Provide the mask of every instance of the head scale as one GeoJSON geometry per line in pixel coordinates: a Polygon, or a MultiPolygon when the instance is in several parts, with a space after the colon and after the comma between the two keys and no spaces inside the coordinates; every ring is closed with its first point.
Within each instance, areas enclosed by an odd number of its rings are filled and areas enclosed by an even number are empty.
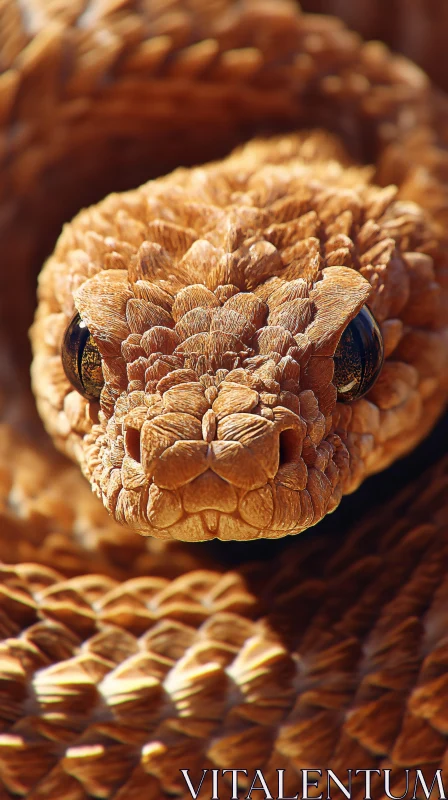
{"type": "Polygon", "coordinates": [[[446,369],[443,314],[434,243],[438,231],[422,209],[398,197],[396,187],[380,188],[372,184],[370,168],[352,166],[333,137],[319,132],[252,143],[218,164],[174,173],[123,195],[112,195],[94,208],[83,212],[66,228],[40,279],[40,302],[32,335],[34,348],[33,380],[41,414],[57,445],[78,461],[94,489],[116,519],[146,534],[190,540],[276,537],[301,531],[320,520],[366,477],[412,447],[430,426],[445,400],[441,385],[446,369]],[[377,319],[387,357],[377,382],[364,398],[341,403],[335,383],[335,355],[341,335],[367,304],[377,319]],[[68,383],[63,370],[59,347],[74,312],[79,313],[100,353],[104,383],[99,403],[90,402],[68,383]]]}

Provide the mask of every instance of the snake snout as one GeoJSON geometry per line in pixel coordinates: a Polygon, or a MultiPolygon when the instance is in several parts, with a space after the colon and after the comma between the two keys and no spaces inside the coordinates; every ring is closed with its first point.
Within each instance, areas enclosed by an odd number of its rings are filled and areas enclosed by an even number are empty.
{"type": "MultiPolygon", "coordinates": [[[[300,458],[306,427],[300,417],[281,406],[274,409],[262,409],[261,413],[238,412],[227,414],[219,420],[212,408],[206,413],[207,421],[202,420],[202,424],[191,415],[186,413],[166,414],[143,424],[140,435],[140,458],[143,469],[156,484],[164,488],[179,489],[197,479],[206,471],[211,472],[225,482],[241,490],[256,488],[275,478],[279,468],[300,458]],[[213,438],[204,436],[204,427],[207,433],[213,428],[213,438]]],[[[128,431],[126,437],[127,446],[135,448],[135,433],[128,431]]]]}
{"type": "MultiPolygon", "coordinates": [[[[191,393],[191,402],[182,404],[183,411],[169,411],[175,395],[173,391],[161,400],[160,413],[151,419],[146,419],[147,409],[136,409],[122,422],[125,455],[123,467],[150,487],[147,511],[150,524],[159,524],[165,520],[167,506],[178,509],[176,515],[167,517],[173,522],[180,516],[190,517],[198,515],[208,530],[217,529],[224,518],[242,521],[261,530],[267,528],[279,513],[285,490],[297,492],[304,488],[306,481],[302,452],[307,427],[299,415],[282,406],[268,407],[260,403],[256,393],[243,386],[224,384],[200,406],[193,399],[198,386],[191,393]],[[232,410],[245,407],[244,411],[232,410]]],[[[177,395],[184,400],[189,388],[184,385],[177,395]]]]}

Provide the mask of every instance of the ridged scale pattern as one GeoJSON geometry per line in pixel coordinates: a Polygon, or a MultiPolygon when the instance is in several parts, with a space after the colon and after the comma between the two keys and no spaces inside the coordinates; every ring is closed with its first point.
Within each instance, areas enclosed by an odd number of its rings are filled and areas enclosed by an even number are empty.
{"type": "MultiPolygon", "coordinates": [[[[273,697],[271,718],[264,708],[257,723],[250,718],[240,740],[227,716],[223,751],[213,750],[206,738],[186,736],[174,726],[162,742],[129,743],[130,729],[92,733],[93,726],[105,720],[69,715],[43,720],[49,704],[36,702],[32,678],[60,662],[62,679],[50,676],[39,697],[61,699],[65,680],[77,697],[98,699],[91,675],[101,680],[114,669],[110,648],[97,642],[98,657],[88,648],[103,604],[126,569],[130,575],[187,572],[192,548],[149,542],[109,527],[100,507],[93,507],[72,470],[61,508],[5,450],[1,470],[1,553],[3,560],[47,562],[51,567],[5,567],[2,598],[5,642],[1,779],[3,796],[82,798],[96,796],[124,798],[172,796],[172,778],[184,756],[193,763],[199,740],[210,764],[224,763],[248,741],[247,762],[268,758],[272,741],[278,742],[273,767],[287,766],[302,741],[320,742],[311,755],[330,759],[343,724],[339,750],[342,769],[347,765],[344,749],[368,762],[446,766],[446,587],[440,574],[446,566],[446,472],[418,482],[416,502],[408,498],[390,509],[390,516],[349,541],[337,561],[316,548],[308,563],[300,543],[293,548],[304,561],[301,574],[289,551],[280,586],[258,566],[251,571],[254,588],[246,588],[245,570],[228,589],[239,596],[235,607],[228,598],[219,612],[230,610],[235,641],[228,643],[228,631],[211,627],[209,606],[223,589],[219,567],[214,567],[214,587],[202,572],[201,592],[187,574],[174,584],[184,601],[193,586],[195,615],[183,621],[167,608],[167,584],[145,579],[156,600],[148,612],[144,587],[133,586],[122,613],[115,610],[109,642],[122,640],[125,662],[138,650],[142,619],[151,631],[159,607],[176,621],[177,651],[168,651],[172,636],[151,639],[154,686],[161,685],[168,665],[202,638],[197,631],[209,624],[206,643],[226,666],[237,661],[240,643],[259,635],[274,655],[249,698],[273,697]],[[275,663],[286,664],[278,692],[267,688],[264,676],[275,675],[275,663]],[[87,667],[65,666],[85,643],[87,667]],[[323,692],[329,675],[334,676],[337,692],[323,692]],[[298,683],[309,664],[314,681],[298,683]],[[371,715],[345,713],[357,704],[371,715]],[[310,564],[324,572],[310,581],[310,564]],[[299,728],[282,728],[284,721],[301,721],[299,728]],[[411,667],[404,683],[400,678],[404,663],[411,667]],[[126,633],[127,620],[136,627],[136,633],[126,633]],[[313,727],[307,721],[310,707],[315,715],[313,727]],[[291,630],[302,619],[305,632],[291,630]],[[367,539],[374,554],[365,556],[367,539]],[[71,613],[77,628],[70,633],[71,613]],[[322,631],[315,650],[315,631],[322,631]],[[101,574],[94,582],[90,570],[101,574]]],[[[419,72],[377,44],[365,47],[337,21],[297,16],[295,4],[221,3],[172,4],[174,18],[159,3],[126,6],[88,3],[44,4],[3,0],[0,5],[0,131],[2,259],[13,267],[2,274],[2,333],[13,346],[1,364],[12,390],[1,394],[2,438],[11,453],[30,453],[9,425],[14,420],[9,399],[32,420],[23,379],[26,332],[34,302],[34,291],[26,292],[33,266],[42,257],[61,222],[82,205],[103,195],[134,169],[125,186],[152,172],[170,170],[183,150],[186,161],[200,161],[218,155],[269,115],[281,126],[306,121],[313,110],[309,96],[297,103],[296,89],[309,77],[313,95],[326,97],[324,118],[311,118],[314,125],[346,121],[354,151],[365,151],[364,126],[353,123],[359,110],[391,120],[390,111],[416,100],[418,109],[410,124],[414,134],[406,146],[390,148],[377,174],[397,183],[413,161],[425,165],[409,182],[418,202],[424,194],[444,219],[444,185],[436,179],[446,174],[446,156],[437,139],[444,137],[443,100],[429,115],[438,133],[426,130],[428,84],[419,72]],[[207,75],[218,38],[211,28],[228,8],[216,81],[196,80],[207,75]],[[407,75],[411,88],[390,89],[391,75],[407,75]],[[382,79],[373,96],[366,91],[375,74],[382,79]],[[327,75],[336,63],[347,68],[344,76],[327,75]],[[276,72],[271,67],[280,52],[286,59],[276,72]],[[345,101],[336,115],[331,98],[345,101]],[[295,54],[300,28],[302,52],[295,54]],[[99,26],[106,32],[102,42],[97,40],[99,26]],[[219,112],[226,99],[228,116],[219,112]]],[[[241,660],[238,672],[217,671],[218,706],[224,696],[230,708],[245,705],[240,696],[222,689],[241,680],[241,660]]],[[[55,457],[40,447],[28,459],[36,476],[54,474],[55,457]]],[[[185,677],[165,690],[174,693],[185,677]]]]}
{"type": "Polygon", "coordinates": [[[296,547],[268,567],[259,564],[223,574],[210,570],[196,570],[172,580],[147,576],[119,582],[105,575],[88,574],[66,580],[51,568],[33,565],[2,568],[1,619],[2,629],[0,715],[4,731],[0,736],[0,774],[7,791],[26,797],[132,797],[139,792],[158,799],[186,789],[178,772],[180,764],[190,767],[192,776],[207,766],[225,767],[237,763],[264,769],[266,777],[282,766],[294,777],[296,769],[323,763],[341,772],[354,760],[368,768],[392,766],[401,780],[400,766],[434,769],[446,765],[446,699],[447,517],[444,504],[448,475],[446,464],[428,476],[426,491],[415,501],[410,490],[375,521],[358,528],[339,550],[328,541],[311,540],[305,548],[296,547]],[[330,554],[322,561],[324,547],[330,554]]]}

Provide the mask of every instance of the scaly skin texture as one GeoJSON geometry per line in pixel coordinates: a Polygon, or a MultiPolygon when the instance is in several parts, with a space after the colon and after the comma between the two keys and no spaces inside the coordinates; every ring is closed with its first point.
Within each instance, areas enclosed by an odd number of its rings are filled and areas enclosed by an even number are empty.
{"type": "Polygon", "coordinates": [[[39,408],[48,430],[61,449],[79,461],[94,490],[117,521],[154,536],[190,540],[272,538],[304,530],[337,506],[343,494],[354,490],[367,474],[381,469],[416,444],[444,405],[448,361],[446,345],[448,311],[439,282],[447,263],[443,229],[423,209],[393,186],[380,188],[371,183],[372,169],[351,166],[336,142],[322,132],[251,143],[222,162],[188,171],[182,170],[125,195],[113,195],[97,206],[81,213],[63,233],[40,278],[39,303],[32,338],[35,357],[31,371],[39,408]],[[381,326],[387,356],[379,380],[365,398],[348,404],[337,403],[333,356],[343,330],[367,302],[381,326]],[[62,335],[77,309],[100,349],[105,381],[99,405],[83,399],[64,376],[61,359],[62,335]]]}
{"type": "MultiPolygon", "coordinates": [[[[276,769],[285,769],[291,797],[301,788],[300,768],[331,768],[344,780],[349,768],[392,769],[391,792],[397,796],[405,792],[403,768],[421,768],[430,784],[437,768],[447,771],[447,618],[448,586],[447,515],[448,464],[446,458],[438,471],[426,475],[375,520],[361,526],[341,545],[315,536],[269,563],[226,572],[218,564],[214,569],[187,571],[175,578],[138,576],[130,563],[125,581],[104,574],[89,574],[86,563],[82,574],[67,580],[61,571],[38,565],[5,566],[2,571],[2,661],[0,777],[8,797],[51,798],[151,798],[190,797],[179,771],[188,767],[195,787],[205,767],[262,769],[269,785],[276,786],[276,769]]],[[[354,780],[352,798],[366,797],[361,779],[354,780]]],[[[378,778],[372,796],[386,798],[378,778]]],[[[204,784],[205,798],[210,795],[210,782],[204,784]]],[[[223,785],[222,797],[231,794],[223,785]]]]}
{"type": "MultiPolygon", "coordinates": [[[[326,217],[321,187],[308,201],[321,220],[316,230],[302,212],[293,218],[292,237],[316,238],[319,266],[348,269],[355,286],[373,302],[390,346],[388,370],[398,352],[405,367],[394,367],[376,398],[364,402],[377,410],[360,418],[371,427],[355,431],[328,409],[332,424],[346,431],[347,472],[336,465],[340,489],[348,489],[422,437],[439,412],[445,395],[443,339],[435,308],[446,309],[446,105],[418,69],[376,44],[364,45],[338,21],[300,15],[294,2],[189,2],[56,4],[3,0],[0,4],[0,228],[3,283],[1,297],[0,557],[4,560],[0,590],[0,795],[13,798],[188,798],[177,770],[187,765],[195,778],[204,766],[262,768],[268,780],[283,766],[290,772],[285,790],[296,793],[300,768],[321,765],[343,773],[349,766],[393,768],[392,793],[403,794],[401,767],[420,766],[431,781],[436,767],[446,769],[447,644],[447,462],[421,480],[383,514],[344,540],[297,539],[280,559],[230,570],[207,559],[201,547],[137,536],[129,529],[130,505],[120,503],[127,527],[116,525],[73,466],[57,456],[38,428],[28,400],[26,334],[33,303],[33,268],[54,243],[58,227],[83,205],[173,168],[224,156],[239,141],[277,130],[314,129],[307,170],[324,180],[329,199],[326,217]],[[370,268],[358,260],[369,248],[359,235],[367,208],[375,223],[370,268]],[[412,431],[396,400],[412,395],[417,423],[412,431]],[[374,434],[375,414],[394,420],[386,438],[374,434]],[[350,230],[342,198],[360,210],[350,230]]],[[[182,172],[84,212],[62,236],[42,278],[42,298],[34,333],[43,371],[61,377],[57,342],[77,300],[97,313],[87,289],[104,282],[104,209],[126,208],[125,219],[112,221],[124,250],[108,258],[127,300],[138,284],[131,270],[158,264],[144,255],[135,213],[146,192],[168,196],[198,173],[182,172]],[[83,279],[69,290],[64,269],[56,287],[57,253],[70,254],[70,267],[83,279]],[[44,323],[47,314],[59,315],[60,326],[44,323]]],[[[81,433],[96,436],[84,406],[67,391],[67,383],[42,379],[34,368],[41,411],[58,444],[90,469],[81,433]]],[[[268,213],[269,201],[252,202],[267,191],[262,175],[282,173],[282,166],[259,166],[270,146],[253,144],[232,159],[254,160],[258,186],[245,188],[250,212],[268,213]]],[[[237,241],[226,251],[214,217],[209,245],[237,255],[235,273],[246,281],[245,263],[237,241]]],[[[353,312],[350,292],[328,318],[334,338],[353,312]]],[[[284,256],[289,244],[266,239],[266,230],[290,222],[274,218],[255,232],[284,256]]],[[[319,406],[322,387],[303,388],[299,374],[285,391],[296,397],[308,390],[319,406]]],[[[320,274],[305,277],[304,300],[331,280],[320,274]]],[[[206,222],[193,214],[186,226],[206,240],[206,222]]],[[[329,306],[321,291],[309,325],[329,306]]],[[[282,154],[283,162],[300,171],[300,157],[282,154]]],[[[111,330],[128,335],[116,312],[111,330]]],[[[181,257],[169,251],[177,282],[181,257]]],[[[117,414],[112,391],[103,414],[117,414]]],[[[287,137],[280,149],[297,147],[300,139],[287,137]]],[[[119,444],[115,447],[121,481],[124,465],[119,444]]],[[[212,277],[199,257],[204,284],[212,277]]],[[[225,170],[230,161],[203,170],[225,170]]],[[[231,202],[241,213],[241,197],[231,202]]],[[[355,784],[353,798],[364,796],[355,784]]]]}

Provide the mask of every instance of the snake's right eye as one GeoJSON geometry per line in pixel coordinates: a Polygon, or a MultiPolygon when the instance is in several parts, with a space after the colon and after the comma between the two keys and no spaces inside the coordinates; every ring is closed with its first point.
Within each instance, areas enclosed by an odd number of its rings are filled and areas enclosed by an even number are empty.
{"type": "Polygon", "coordinates": [[[85,323],[77,312],[65,332],[62,345],[62,363],[66,377],[76,390],[89,401],[95,401],[99,399],[104,382],[102,371],[100,352],[85,323]]]}

